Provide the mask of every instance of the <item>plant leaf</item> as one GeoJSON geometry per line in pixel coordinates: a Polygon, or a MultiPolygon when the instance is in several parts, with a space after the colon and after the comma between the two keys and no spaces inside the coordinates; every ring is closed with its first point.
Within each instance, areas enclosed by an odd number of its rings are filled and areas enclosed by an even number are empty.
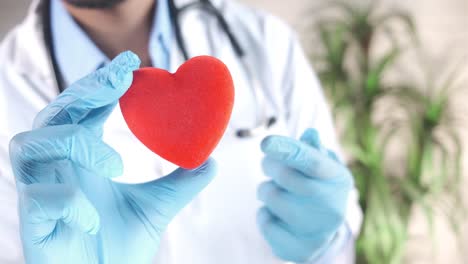
{"type": "Polygon", "coordinates": [[[400,53],[399,49],[395,47],[379,60],[375,66],[371,69],[367,76],[366,81],[366,92],[368,96],[373,96],[377,94],[380,87],[380,83],[384,71],[389,65],[395,61],[397,57],[400,53]]]}
{"type": "Polygon", "coordinates": [[[391,20],[395,20],[403,23],[415,43],[419,43],[419,38],[417,33],[416,26],[411,15],[407,12],[402,10],[392,10],[377,18],[373,22],[374,26],[378,28],[379,28],[385,24],[389,23],[391,20]]]}

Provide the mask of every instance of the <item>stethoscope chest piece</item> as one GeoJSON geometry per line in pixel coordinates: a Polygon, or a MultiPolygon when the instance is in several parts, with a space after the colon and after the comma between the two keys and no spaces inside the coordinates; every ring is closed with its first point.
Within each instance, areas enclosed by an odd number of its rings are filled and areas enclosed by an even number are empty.
{"type": "Polygon", "coordinates": [[[239,138],[249,138],[261,135],[267,134],[268,130],[277,123],[277,118],[273,116],[272,116],[268,118],[263,122],[259,123],[256,127],[250,128],[241,128],[236,131],[236,136],[239,138]]]}

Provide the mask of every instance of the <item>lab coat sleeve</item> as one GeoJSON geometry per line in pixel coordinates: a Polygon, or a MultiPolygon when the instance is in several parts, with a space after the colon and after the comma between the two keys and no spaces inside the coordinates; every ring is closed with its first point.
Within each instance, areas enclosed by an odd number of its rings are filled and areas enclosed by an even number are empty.
{"type": "MultiPolygon", "coordinates": [[[[9,140],[9,136],[6,132],[5,125],[8,119],[6,118],[5,99],[4,94],[1,88],[0,89],[0,142],[0,210],[1,214],[0,219],[0,263],[10,264],[17,263],[22,263],[23,258],[20,251],[21,246],[19,234],[18,215],[16,210],[17,206],[17,197],[14,179],[11,169],[8,151],[9,140]]],[[[5,84],[0,80],[0,85],[5,84]]]]}
{"type": "MultiPolygon", "coordinates": [[[[337,139],[331,114],[321,87],[320,83],[294,33],[276,21],[277,25],[267,27],[276,30],[269,35],[276,35],[276,39],[286,38],[288,40],[283,42],[283,47],[276,47],[276,54],[279,49],[287,51],[286,55],[281,56],[277,55],[277,65],[283,65],[283,69],[277,69],[277,72],[282,72],[280,83],[284,100],[285,110],[285,118],[291,135],[297,138],[308,128],[315,128],[319,133],[323,145],[332,150],[341,158],[343,157],[337,139]],[[283,61],[283,63],[278,63],[278,61],[283,61]]],[[[353,189],[349,196],[345,223],[341,228],[326,253],[317,259],[312,260],[308,263],[354,263],[354,242],[357,237],[362,219],[362,214],[358,202],[357,190],[353,189]]]]}
{"type": "Polygon", "coordinates": [[[15,53],[11,45],[15,43],[14,39],[9,35],[0,45],[0,61],[4,64],[0,64],[0,213],[0,263],[5,264],[15,264],[24,263],[21,247],[19,225],[19,219],[17,211],[17,195],[15,181],[10,164],[9,151],[9,142],[14,132],[12,130],[12,120],[20,122],[17,112],[21,112],[21,107],[14,105],[18,102],[11,95],[17,91],[17,86],[12,85],[12,80],[18,80],[18,75],[15,71],[10,59],[15,53]]]}

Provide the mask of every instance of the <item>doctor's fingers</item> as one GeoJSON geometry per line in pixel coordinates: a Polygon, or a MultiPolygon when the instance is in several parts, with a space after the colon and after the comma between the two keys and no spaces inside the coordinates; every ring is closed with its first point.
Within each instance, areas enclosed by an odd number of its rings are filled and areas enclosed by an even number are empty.
{"type": "Polygon", "coordinates": [[[20,133],[13,138],[10,143],[10,157],[13,170],[16,177],[17,181],[28,184],[41,182],[51,178],[55,174],[60,173],[56,168],[58,162],[70,161],[76,165],[86,169],[100,176],[109,177],[113,177],[121,175],[123,168],[122,160],[119,154],[95,135],[87,129],[79,125],[63,125],[38,129],[28,132],[20,133]]]}
{"type": "Polygon", "coordinates": [[[100,126],[112,111],[118,100],[127,90],[130,86],[133,80],[133,71],[139,68],[140,60],[134,53],[127,51],[119,55],[110,63],[106,66],[90,74],[78,81],[74,83],[62,93],[51,103],[42,110],[36,117],[34,121],[34,128],[57,125],[70,124],[82,124],[90,127],[95,126],[100,126]]]}
{"type": "Polygon", "coordinates": [[[287,261],[291,261],[299,263],[305,263],[312,257],[311,255],[316,249],[321,248],[331,240],[331,236],[302,236],[295,234],[288,229],[286,224],[280,219],[275,216],[266,208],[262,206],[257,213],[257,223],[262,234],[271,247],[274,254],[280,258],[287,261]]]}
{"type": "Polygon", "coordinates": [[[279,161],[267,156],[262,159],[262,168],[265,175],[271,178],[277,185],[291,193],[301,196],[324,196],[338,192],[343,191],[347,192],[350,187],[351,189],[351,181],[346,178],[337,177],[333,178],[325,178],[327,179],[310,177],[295,169],[290,167],[279,161]]]}
{"type": "Polygon", "coordinates": [[[262,150],[267,156],[301,172],[306,176],[327,179],[338,177],[351,181],[350,175],[347,169],[341,164],[315,148],[310,146],[305,143],[288,137],[280,136],[268,136],[262,141],[261,146],[262,150]]]}
{"type": "Polygon", "coordinates": [[[122,192],[126,197],[131,197],[130,201],[137,204],[140,211],[146,215],[146,219],[152,220],[152,227],[160,227],[152,230],[148,228],[148,231],[156,231],[155,235],[159,236],[158,232],[168,224],[176,214],[198,195],[213,179],[217,172],[217,165],[214,159],[209,158],[206,162],[196,169],[188,170],[180,168],[161,178],[149,182],[138,184],[133,184],[117,183],[115,184],[122,192]]]}
{"type": "Polygon", "coordinates": [[[308,128],[302,135],[301,134],[300,141],[305,143],[315,148],[321,152],[327,155],[334,160],[338,162],[341,162],[335,152],[332,151],[324,147],[321,142],[319,134],[317,130],[312,128],[308,128]]]}
{"type": "Polygon", "coordinates": [[[343,207],[347,203],[336,203],[328,199],[329,194],[324,196],[320,195],[309,197],[303,197],[295,195],[281,188],[271,181],[260,184],[258,189],[257,196],[273,214],[287,224],[290,230],[300,235],[312,235],[317,236],[330,233],[330,231],[336,230],[343,222],[345,217],[344,213],[345,211],[343,207]],[[323,221],[324,218],[328,220],[323,221]]]}
{"type": "Polygon", "coordinates": [[[33,239],[34,244],[40,245],[40,241],[47,241],[46,237],[54,237],[59,236],[60,228],[56,228],[58,219],[70,227],[92,235],[98,233],[100,226],[100,218],[95,208],[86,197],[78,188],[64,184],[32,184],[30,185],[22,185],[19,189],[19,205],[21,218],[25,226],[24,235],[33,239]]]}
{"type": "Polygon", "coordinates": [[[325,180],[317,178],[317,179],[309,177],[305,175],[299,171],[284,164],[267,156],[263,158],[262,163],[262,168],[265,175],[271,178],[277,185],[294,194],[304,196],[308,196],[316,194],[323,188],[323,182],[325,180]]]}
{"type": "Polygon", "coordinates": [[[319,150],[323,153],[326,153],[326,150],[322,144],[321,145],[319,134],[317,130],[309,128],[301,135],[300,140],[300,141],[305,143],[319,150]]]}

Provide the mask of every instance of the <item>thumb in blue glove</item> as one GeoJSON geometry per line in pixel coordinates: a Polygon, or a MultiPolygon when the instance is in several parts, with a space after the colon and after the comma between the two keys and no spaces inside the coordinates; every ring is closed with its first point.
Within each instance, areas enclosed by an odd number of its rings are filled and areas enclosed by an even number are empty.
{"type": "Polygon", "coordinates": [[[101,140],[103,124],[116,105],[118,99],[129,87],[133,79],[132,71],[139,67],[139,59],[132,52],[125,52],[117,57],[108,65],[73,84],[61,94],[58,98],[39,113],[34,122],[34,130],[15,135],[10,144],[10,157],[20,199],[19,203],[21,235],[26,263],[149,263],[154,257],[163,231],[174,216],[202,190],[214,178],[216,167],[215,162],[211,159],[195,170],[178,169],[165,177],[150,182],[139,184],[125,184],[114,182],[109,178],[121,175],[123,168],[121,156],[101,140]]]}

